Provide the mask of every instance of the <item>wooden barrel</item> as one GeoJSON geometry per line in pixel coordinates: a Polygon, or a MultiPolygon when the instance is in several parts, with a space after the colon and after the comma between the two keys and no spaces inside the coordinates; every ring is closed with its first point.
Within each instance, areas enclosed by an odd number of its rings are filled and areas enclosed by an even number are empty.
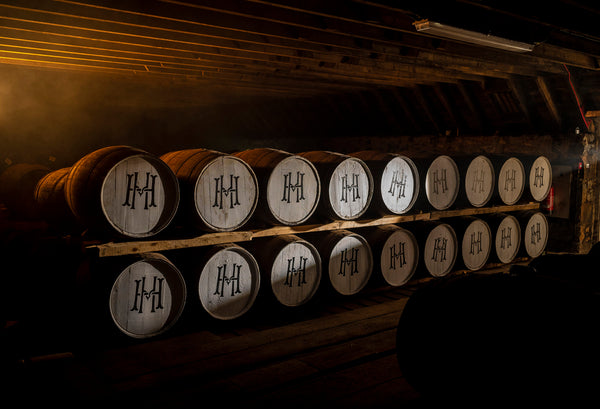
{"type": "Polygon", "coordinates": [[[337,293],[345,296],[359,293],[368,283],[373,271],[373,256],[371,248],[368,242],[363,236],[348,230],[335,230],[328,232],[307,236],[309,241],[313,243],[318,250],[323,263],[323,270],[327,272],[330,287],[337,293]]]}
{"type": "Polygon", "coordinates": [[[526,178],[525,168],[522,162],[519,158],[513,156],[506,159],[503,163],[497,176],[497,185],[498,193],[502,202],[507,205],[513,205],[518,203],[521,199],[525,190],[526,178]]]}
{"type": "Polygon", "coordinates": [[[381,215],[392,214],[404,214],[410,211],[413,207],[418,198],[420,189],[420,181],[418,169],[414,162],[408,157],[398,154],[389,153],[374,151],[359,151],[349,155],[363,160],[366,163],[372,174],[374,179],[374,192],[371,206],[374,208],[375,212],[381,215]]]}
{"type": "Polygon", "coordinates": [[[430,161],[425,174],[424,182],[424,190],[428,203],[436,210],[446,210],[452,207],[457,200],[460,188],[460,180],[461,178],[459,169],[454,159],[446,155],[440,155],[430,161]]]}
{"type": "Polygon", "coordinates": [[[492,232],[490,227],[486,221],[480,218],[472,217],[462,217],[452,222],[453,227],[456,232],[461,245],[461,257],[463,266],[467,269],[473,271],[481,269],[487,262],[492,252],[493,238],[492,232]]]}
{"type": "Polygon", "coordinates": [[[304,305],[311,300],[319,288],[321,282],[322,270],[321,258],[319,252],[313,244],[295,235],[283,235],[263,239],[253,240],[248,247],[258,262],[263,280],[269,283],[272,294],[278,303],[287,307],[296,307],[304,305]]]}
{"type": "Polygon", "coordinates": [[[537,156],[532,162],[528,161],[524,161],[524,166],[529,170],[528,175],[528,190],[533,200],[540,202],[544,200],[548,195],[552,186],[552,168],[550,160],[544,156],[537,156]]]}
{"type": "Polygon", "coordinates": [[[464,174],[464,182],[463,187],[467,198],[470,204],[475,207],[482,207],[489,203],[494,195],[496,186],[496,174],[492,160],[484,155],[478,155],[470,161],[464,174]]]}
{"type": "Polygon", "coordinates": [[[40,179],[52,170],[40,164],[18,163],[10,166],[3,171],[0,175],[0,200],[7,208],[14,217],[28,219],[40,219],[34,196],[36,186],[40,179]]]}
{"type": "Polygon", "coordinates": [[[409,228],[415,235],[419,243],[421,256],[420,264],[422,269],[429,275],[435,277],[442,277],[453,271],[457,261],[460,244],[454,229],[449,223],[427,221],[429,222],[422,222],[412,223],[409,228]]]}
{"type": "Polygon", "coordinates": [[[379,262],[374,265],[378,266],[385,283],[391,286],[401,286],[407,283],[414,275],[417,270],[419,262],[419,245],[416,238],[412,232],[406,229],[396,225],[385,225],[370,229],[361,230],[361,235],[366,238],[372,250],[375,260],[379,257],[379,262]]]}
{"type": "Polygon", "coordinates": [[[323,218],[337,220],[354,220],[359,218],[367,211],[372,200],[373,192],[373,178],[370,170],[362,159],[339,153],[326,151],[311,151],[297,154],[312,162],[317,168],[322,186],[320,203],[317,210],[323,218]]]}
{"type": "Polygon", "coordinates": [[[255,302],[261,283],[259,266],[256,260],[249,251],[236,244],[228,243],[213,246],[195,262],[194,270],[196,279],[194,283],[196,293],[205,311],[211,316],[219,320],[230,320],[240,317],[248,312],[255,302]]]}
{"type": "Polygon", "coordinates": [[[169,167],[157,157],[143,150],[127,146],[110,146],[96,150],[78,160],[71,168],[64,187],[66,200],[70,208],[81,224],[95,231],[115,233],[126,237],[143,238],[155,235],[167,227],[175,215],[179,202],[179,187],[177,179],[169,167]]]}
{"type": "Polygon", "coordinates": [[[512,214],[497,213],[497,214],[486,215],[485,219],[490,227],[494,240],[494,250],[493,254],[495,259],[499,262],[504,264],[511,263],[517,257],[520,252],[522,240],[521,237],[521,226],[519,220],[512,214]]]}
{"type": "Polygon", "coordinates": [[[321,185],[319,175],[314,165],[308,159],[281,150],[269,148],[258,148],[238,152],[233,155],[248,163],[252,168],[258,177],[260,189],[260,205],[257,211],[257,218],[269,224],[297,225],[306,222],[317,209],[321,193],[321,185]]]}
{"type": "Polygon", "coordinates": [[[526,212],[518,212],[515,216],[520,221],[523,244],[523,247],[527,256],[534,258],[540,256],[544,251],[548,242],[549,234],[549,227],[548,220],[542,212],[538,211],[530,211],[526,212]]]}
{"type": "Polygon", "coordinates": [[[182,275],[175,265],[162,255],[157,253],[149,253],[138,256],[138,260],[128,265],[118,276],[114,282],[110,295],[109,305],[110,313],[115,325],[125,334],[133,338],[150,338],[164,333],[174,325],[183,311],[186,300],[186,285],[182,275]]]}
{"type": "Polygon", "coordinates": [[[177,177],[181,189],[180,218],[179,222],[184,223],[190,222],[196,227],[204,230],[215,231],[232,231],[240,228],[248,222],[252,216],[258,203],[258,182],[255,174],[251,167],[241,159],[234,156],[208,149],[187,149],[164,154],[159,158],[166,163],[177,177]]]}
{"type": "Polygon", "coordinates": [[[77,222],[74,215],[68,205],[65,195],[64,188],[66,180],[70,171],[70,167],[58,169],[50,172],[40,179],[36,186],[34,193],[34,197],[36,205],[42,218],[50,224],[56,226],[69,230],[77,228],[77,222]]]}

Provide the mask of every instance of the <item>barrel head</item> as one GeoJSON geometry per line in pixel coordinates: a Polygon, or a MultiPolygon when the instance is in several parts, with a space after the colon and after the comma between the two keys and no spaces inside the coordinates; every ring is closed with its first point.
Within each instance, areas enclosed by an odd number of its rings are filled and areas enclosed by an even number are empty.
{"type": "Polygon", "coordinates": [[[164,333],[177,321],[183,310],[186,298],[186,289],[185,282],[181,274],[175,266],[165,259],[157,258],[145,258],[129,265],[119,274],[112,287],[109,306],[112,319],[118,328],[127,335],[133,338],[148,338],[164,333]]]}
{"type": "Polygon", "coordinates": [[[454,230],[450,225],[444,223],[438,225],[431,230],[427,236],[424,246],[424,263],[427,270],[432,276],[437,277],[444,276],[451,272],[455,264],[458,252],[458,244],[456,234],[454,230]]]}
{"type": "Polygon", "coordinates": [[[548,241],[548,222],[545,216],[540,212],[536,212],[528,220],[523,232],[524,238],[524,245],[528,256],[534,258],[540,256],[545,249],[548,241]]]}
{"type": "Polygon", "coordinates": [[[430,204],[437,210],[445,210],[451,207],[455,202],[458,196],[458,192],[460,187],[460,175],[458,167],[453,159],[446,155],[442,155],[435,158],[430,165],[426,173],[425,184],[425,193],[430,204]]]}
{"type": "Polygon", "coordinates": [[[529,176],[529,188],[532,196],[535,201],[543,201],[549,194],[552,183],[552,169],[551,164],[548,158],[544,156],[538,156],[531,166],[529,176]]]}
{"type": "Polygon", "coordinates": [[[298,240],[285,245],[277,254],[273,262],[270,274],[272,290],[277,300],[285,306],[294,307],[302,305],[309,301],[314,295],[318,289],[320,284],[322,272],[321,261],[319,253],[313,245],[303,240],[298,240]]]}
{"type": "Polygon", "coordinates": [[[371,201],[373,192],[373,179],[369,169],[362,160],[355,158],[347,158],[336,166],[330,178],[328,191],[330,205],[337,217],[343,220],[352,220],[356,219],[365,213],[371,201]]]}
{"type": "Polygon", "coordinates": [[[248,311],[254,303],[260,287],[260,276],[258,264],[254,258],[248,251],[237,246],[230,246],[219,249],[205,263],[200,273],[197,290],[202,306],[212,317],[222,320],[228,320],[240,317],[248,311]]]}
{"type": "Polygon", "coordinates": [[[486,222],[480,219],[476,219],[469,224],[465,230],[462,240],[461,251],[464,264],[467,269],[472,270],[478,270],[483,267],[488,260],[491,253],[492,243],[492,236],[490,227],[486,222]]]}
{"type": "Polygon", "coordinates": [[[503,203],[507,205],[512,205],[517,203],[521,198],[523,194],[525,185],[525,173],[523,164],[517,157],[511,157],[504,162],[500,170],[498,177],[498,192],[503,203]]]}
{"type": "Polygon", "coordinates": [[[486,205],[493,195],[495,187],[495,173],[493,165],[490,159],[482,155],[479,155],[470,162],[465,173],[465,180],[464,187],[469,203],[475,207],[481,207],[486,205]]]}
{"type": "Polygon", "coordinates": [[[334,246],[329,255],[328,270],[329,278],[334,290],[343,295],[352,295],[361,291],[367,283],[372,273],[373,265],[373,261],[371,249],[368,243],[362,236],[355,234],[350,234],[340,238],[334,246]]]}
{"type": "Polygon", "coordinates": [[[500,262],[505,263],[511,263],[517,255],[519,251],[521,243],[521,229],[518,221],[513,215],[507,215],[499,224],[496,232],[495,233],[495,246],[496,254],[500,262]]]}
{"type": "Polygon", "coordinates": [[[228,155],[222,155],[207,164],[197,178],[194,190],[194,200],[196,212],[203,222],[211,229],[217,231],[230,231],[240,228],[250,219],[256,208],[258,197],[258,185],[256,177],[252,169],[242,160],[236,157],[228,155]]]}
{"type": "Polygon", "coordinates": [[[393,214],[404,214],[412,208],[419,194],[419,175],[415,164],[408,158],[401,156],[396,156],[389,161],[384,168],[381,176],[380,185],[380,193],[384,204],[389,211],[393,214]]]}
{"type": "Polygon", "coordinates": [[[415,237],[410,231],[400,228],[388,236],[383,245],[383,249],[380,256],[381,271],[384,278],[387,283],[392,286],[400,286],[408,282],[414,274],[418,265],[419,255],[419,247],[415,237]]]}

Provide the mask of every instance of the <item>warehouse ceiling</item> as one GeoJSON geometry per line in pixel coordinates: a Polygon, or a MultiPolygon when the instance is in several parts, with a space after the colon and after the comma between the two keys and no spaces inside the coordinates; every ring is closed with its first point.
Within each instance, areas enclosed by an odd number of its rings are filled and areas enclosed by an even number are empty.
{"type": "Polygon", "coordinates": [[[118,1],[17,0],[0,2],[0,64],[5,65],[103,74],[154,84],[176,84],[194,89],[198,87],[254,97],[303,98],[328,98],[340,104],[340,96],[350,96],[409,125],[411,132],[442,133],[459,128],[476,133],[505,129],[553,131],[585,126],[584,112],[600,110],[600,102],[595,94],[600,64],[600,8],[580,1],[560,0],[534,1],[470,0],[444,1],[342,0],[288,0],[118,1]],[[476,34],[456,40],[417,29],[416,22],[426,21],[525,44],[530,50],[509,51],[471,43],[476,34]]]}

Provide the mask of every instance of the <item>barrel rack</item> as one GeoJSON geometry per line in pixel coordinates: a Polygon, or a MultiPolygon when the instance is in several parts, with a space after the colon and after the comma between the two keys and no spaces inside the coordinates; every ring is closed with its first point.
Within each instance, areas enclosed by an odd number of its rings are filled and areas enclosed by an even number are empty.
{"type": "Polygon", "coordinates": [[[245,230],[226,232],[207,233],[194,237],[186,238],[155,240],[149,240],[95,243],[88,243],[85,247],[88,251],[96,252],[98,257],[110,257],[189,248],[207,246],[226,243],[250,241],[256,238],[266,237],[289,234],[297,234],[344,229],[352,229],[418,221],[438,220],[447,218],[509,212],[539,210],[541,205],[538,201],[524,204],[508,205],[474,208],[465,208],[400,215],[393,215],[372,219],[345,221],[334,221],[322,224],[311,224],[295,226],[277,226],[256,230],[245,230]]]}

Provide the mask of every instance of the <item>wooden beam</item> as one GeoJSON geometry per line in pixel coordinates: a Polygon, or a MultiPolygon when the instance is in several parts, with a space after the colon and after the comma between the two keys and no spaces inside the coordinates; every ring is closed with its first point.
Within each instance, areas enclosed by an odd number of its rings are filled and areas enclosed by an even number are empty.
{"type": "Polygon", "coordinates": [[[562,125],[562,119],[553,98],[546,81],[544,77],[539,76],[535,79],[539,90],[550,113],[557,125],[562,125]]]}

